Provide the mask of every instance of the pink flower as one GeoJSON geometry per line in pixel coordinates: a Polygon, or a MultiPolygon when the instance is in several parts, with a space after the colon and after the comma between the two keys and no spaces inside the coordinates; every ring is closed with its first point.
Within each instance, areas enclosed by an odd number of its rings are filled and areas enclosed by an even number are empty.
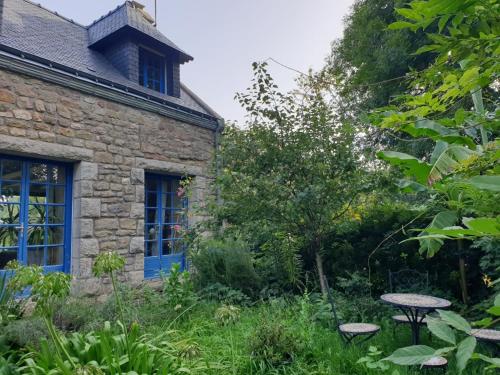
{"type": "Polygon", "coordinates": [[[175,231],[177,232],[182,230],[180,229],[182,229],[180,225],[177,224],[173,226],[174,231],[175,231]]]}
{"type": "Polygon", "coordinates": [[[178,197],[182,197],[185,193],[185,189],[183,187],[179,187],[177,190],[177,195],[178,197]]]}

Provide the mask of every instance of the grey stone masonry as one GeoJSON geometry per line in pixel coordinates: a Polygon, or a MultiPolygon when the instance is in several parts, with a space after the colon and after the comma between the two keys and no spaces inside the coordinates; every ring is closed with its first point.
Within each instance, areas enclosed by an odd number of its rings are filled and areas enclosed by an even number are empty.
{"type": "MultiPolygon", "coordinates": [[[[108,286],[92,276],[91,269],[95,256],[101,252],[115,250],[127,258],[126,268],[121,281],[136,284],[143,282],[144,268],[144,187],[146,172],[181,175],[188,174],[194,177],[193,195],[190,201],[192,205],[202,206],[209,193],[209,184],[214,146],[214,131],[179,121],[157,114],[96,97],[71,89],[5,70],[0,70],[0,154],[11,154],[71,162],[74,168],[71,266],[75,293],[90,295],[99,295],[107,292],[108,286]]],[[[190,217],[191,222],[202,218],[190,217]]]]}

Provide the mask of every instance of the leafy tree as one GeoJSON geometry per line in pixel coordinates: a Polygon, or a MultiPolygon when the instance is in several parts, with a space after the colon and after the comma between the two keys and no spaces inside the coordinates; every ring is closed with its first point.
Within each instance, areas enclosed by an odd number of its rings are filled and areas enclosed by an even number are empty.
{"type": "Polygon", "coordinates": [[[336,110],[344,121],[349,121],[359,127],[359,132],[365,134],[363,142],[368,151],[372,148],[378,149],[383,145],[390,145],[401,151],[423,155],[429,152],[430,147],[429,142],[415,141],[409,137],[381,131],[371,126],[364,115],[372,109],[390,104],[395,97],[405,92],[408,83],[415,73],[428,67],[433,59],[432,53],[414,55],[414,51],[429,42],[425,33],[421,31],[415,33],[407,29],[391,30],[387,26],[398,20],[398,15],[394,13],[394,7],[405,3],[399,0],[356,0],[351,12],[345,19],[345,25],[342,38],[333,42],[330,55],[325,66],[318,76],[328,85],[333,84],[337,97],[336,110]]]}
{"type": "Polygon", "coordinates": [[[428,193],[427,206],[433,215],[429,224],[416,239],[420,241],[420,251],[430,257],[440,250],[445,240],[457,239],[463,302],[468,301],[463,253],[464,240],[500,236],[500,224],[498,203],[500,188],[500,168],[499,164],[500,146],[498,139],[498,83],[500,43],[498,37],[500,30],[498,20],[500,5],[497,0],[429,0],[411,2],[408,7],[396,9],[406,20],[393,23],[391,29],[427,30],[430,26],[437,23],[439,32],[427,34],[433,43],[422,47],[415,53],[436,52],[437,56],[432,65],[416,77],[405,95],[401,96],[397,105],[379,110],[372,120],[381,128],[402,133],[418,139],[430,139],[436,143],[430,158],[419,158],[408,154],[391,151],[382,151],[379,156],[402,169],[407,178],[398,182],[404,189],[428,193]]]}
{"type": "Polygon", "coordinates": [[[370,187],[360,167],[355,147],[355,129],[347,124],[339,123],[325,94],[318,87],[312,79],[302,80],[300,93],[286,94],[279,92],[273,80],[266,70],[266,64],[255,64],[253,84],[246,93],[237,95],[239,101],[248,112],[249,120],[245,129],[229,126],[225,131],[220,155],[224,168],[218,179],[223,204],[218,209],[218,218],[228,223],[228,230],[235,228],[246,233],[279,269],[277,273],[286,275],[285,284],[295,285],[299,282],[302,265],[309,269],[315,266],[321,277],[323,273],[323,251],[325,247],[325,240],[336,224],[348,211],[360,192],[370,187]]]}

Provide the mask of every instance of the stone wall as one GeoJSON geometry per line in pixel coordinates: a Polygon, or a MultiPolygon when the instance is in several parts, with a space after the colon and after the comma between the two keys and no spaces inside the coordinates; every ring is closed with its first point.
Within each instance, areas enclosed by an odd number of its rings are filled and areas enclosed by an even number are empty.
{"type": "MultiPolygon", "coordinates": [[[[190,203],[202,205],[207,193],[214,147],[214,131],[206,129],[99,98],[8,71],[0,70],[0,153],[67,161],[74,163],[72,246],[72,260],[71,269],[75,279],[75,291],[93,295],[102,293],[104,286],[91,276],[91,263],[100,251],[116,250],[127,258],[125,281],[137,284],[143,280],[144,251],[144,171],[172,174],[188,174],[194,176],[194,188],[190,203]]],[[[190,217],[191,222],[201,218],[190,217]]]]}

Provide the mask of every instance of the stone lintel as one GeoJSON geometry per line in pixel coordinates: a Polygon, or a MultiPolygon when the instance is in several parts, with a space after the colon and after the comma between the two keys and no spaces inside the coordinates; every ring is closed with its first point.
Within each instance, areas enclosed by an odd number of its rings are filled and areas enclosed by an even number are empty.
{"type": "Polygon", "coordinates": [[[94,151],[86,149],[71,146],[52,143],[24,138],[2,135],[0,138],[0,152],[19,156],[40,158],[47,159],[52,159],[58,161],[67,161],[72,162],[84,160],[92,160],[94,151]]]}
{"type": "Polygon", "coordinates": [[[187,165],[179,163],[164,161],[141,158],[136,158],[136,165],[138,168],[142,168],[148,171],[164,173],[171,173],[180,175],[187,174],[193,176],[198,176],[203,175],[203,171],[201,167],[187,165]]]}

